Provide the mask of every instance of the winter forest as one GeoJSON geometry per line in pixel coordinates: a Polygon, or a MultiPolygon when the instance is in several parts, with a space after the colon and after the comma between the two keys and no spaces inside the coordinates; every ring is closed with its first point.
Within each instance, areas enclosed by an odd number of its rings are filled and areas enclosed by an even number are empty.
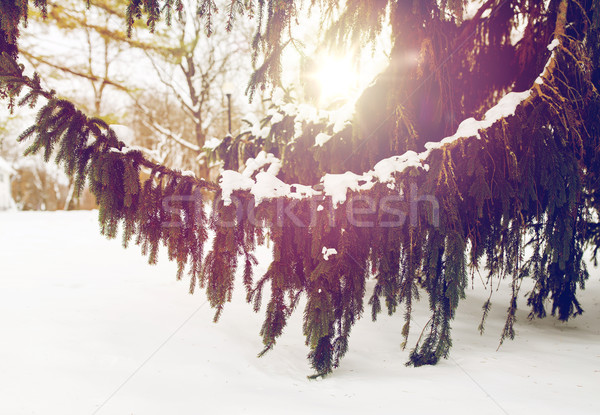
{"type": "Polygon", "coordinates": [[[598,414],[600,403],[595,395],[600,379],[600,271],[596,268],[600,237],[600,6],[597,0],[4,0],[0,6],[0,299],[0,326],[7,339],[0,347],[0,377],[1,413],[197,413],[204,410],[231,413],[366,413],[376,411],[521,414],[535,409],[550,413],[598,414]]]}

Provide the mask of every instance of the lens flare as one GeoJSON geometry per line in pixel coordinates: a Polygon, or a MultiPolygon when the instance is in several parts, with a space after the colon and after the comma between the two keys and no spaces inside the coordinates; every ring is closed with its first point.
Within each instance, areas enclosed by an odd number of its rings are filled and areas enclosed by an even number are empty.
{"type": "Polygon", "coordinates": [[[353,98],[359,87],[360,76],[356,68],[356,64],[348,57],[325,56],[317,62],[319,62],[317,69],[314,76],[318,84],[320,93],[319,98],[320,103],[327,104],[337,101],[347,101],[353,98]]]}

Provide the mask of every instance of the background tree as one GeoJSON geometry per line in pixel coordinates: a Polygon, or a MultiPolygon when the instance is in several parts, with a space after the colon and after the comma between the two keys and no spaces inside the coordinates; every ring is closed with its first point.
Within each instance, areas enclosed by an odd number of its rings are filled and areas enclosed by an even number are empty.
{"type": "MultiPolygon", "coordinates": [[[[66,2],[47,2],[48,19],[34,11],[28,28],[21,35],[21,54],[33,67],[52,81],[50,85],[73,100],[89,114],[111,123],[135,125],[133,137],[136,145],[147,149],[146,155],[163,164],[193,171],[203,178],[208,174],[202,149],[206,137],[224,136],[227,131],[227,118],[221,87],[227,79],[235,80],[250,61],[242,59],[249,37],[241,28],[227,35],[216,33],[208,40],[203,34],[201,25],[194,19],[184,18],[173,21],[173,26],[167,30],[162,26],[151,36],[139,30],[143,23],[135,24],[130,36],[127,35],[125,7],[128,3],[121,0],[96,0],[91,2],[93,8],[88,11],[85,3],[77,0],[66,2]],[[153,69],[140,76],[140,69],[149,66],[153,69]]],[[[234,97],[234,126],[239,124],[239,116],[234,97]]]]}
{"type": "MultiPolygon", "coordinates": [[[[100,205],[102,232],[112,237],[122,225],[125,245],[134,237],[153,262],[161,242],[179,265],[179,278],[186,268],[191,277],[190,291],[203,286],[217,317],[231,297],[237,265],[242,266],[248,301],[259,311],[265,285],[270,287],[262,335],[266,351],[272,348],[301,296],[306,297],[303,326],[311,362],[317,376],[329,373],[346,353],[351,328],[364,311],[365,281],[372,277],[377,281],[369,302],[374,320],[382,308],[382,300],[390,315],[404,306],[403,336],[409,336],[412,303],[424,293],[428,298],[432,316],[410,354],[410,365],[436,364],[451,348],[450,324],[467,285],[469,267],[485,269],[488,283],[508,277],[513,290],[502,339],[513,337],[519,289],[526,276],[536,281],[527,297],[531,318],[546,316],[547,308],[562,321],[583,312],[575,294],[588,277],[582,255],[586,246],[598,247],[598,175],[600,5],[595,1],[490,0],[482,2],[404,0],[372,2],[330,0],[319,4],[326,10],[342,7],[325,38],[334,46],[373,39],[390,18],[393,45],[389,68],[362,94],[351,121],[307,106],[285,103],[278,96],[262,125],[225,140],[217,150],[226,160],[218,186],[151,162],[140,152],[125,146],[101,120],[87,117],[70,103],[41,88],[38,77],[26,77],[15,61],[19,21],[27,15],[22,2],[3,4],[1,25],[5,50],[0,66],[0,88],[11,106],[20,95],[24,104],[46,99],[35,124],[21,136],[32,141],[30,152],[43,151],[47,159],[53,152],[79,184],[88,179],[100,205]],[[267,236],[272,242],[274,258],[265,275],[253,279],[254,247],[267,236]],[[189,195],[200,197],[201,191],[216,191],[212,218],[208,218],[189,195]],[[202,251],[209,227],[215,235],[206,257],[202,251]],[[139,182],[140,167],[151,169],[150,179],[139,182]],[[238,166],[238,154],[244,155],[245,166],[238,166]],[[163,209],[166,196],[174,203],[163,209]]],[[[225,10],[231,22],[242,14],[254,16],[258,24],[252,47],[262,59],[250,81],[249,92],[280,83],[283,52],[296,42],[295,24],[302,2],[235,2],[225,10]]],[[[181,1],[131,1],[127,9],[129,25],[144,16],[153,30],[161,16],[183,11],[181,1]]],[[[197,10],[210,34],[216,9],[212,0],[201,0],[197,10]]],[[[43,10],[44,0],[33,2],[43,10]]]]}
{"type": "Polygon", "coordinates": [[[92,2],[94,6],[93,12],[88,13],[86,4],[78,1],[54,2],[47,2],[47,16],[34,9],[27,28],[22,34],[20,53],[38,72],[42,73],[53,88],[58,88],[92,115],[104,117],[107,121],[122,121],[123,116],[117,116],[117,112],[123,112],[123,105],[114,105],[126,99],[127,95],[141,86],[126,80],[134,72],[127,66],[144,54],[137,50],[152,47],[151,43],[145,43],[139,36],[128,38],[124,27],[125,14],[121,9],[126,6],[126,2],[115,0],[99,0],[92,2]],[[111,102],[111,107],[106,106],[107,97],[111,102]],[[126,47],[129,53],[122,54],[126,47]],[[105,97],[108,89],[109,96],[105,97]]]}
{"type": "Polygon", "coordinates": [[[41,157],[23,157],[22,153],[26,147],[16,142],[18,134],[27,124],[26,117],[9,115],[0,119],[0,157],[8,161],[16,173],[11,182],[11,195],[19,210],[54,210],[63,209],[68,189],[68,178],[57,166],[44,162],[41,157]]]}
{"type": "MultiPolygon", "coordinates": [[[[48,20],[34,9],[27,29],[22,32],[20,53],[36,71],[40,72],[50,87],[57,89],[92,116],[100,117],[110,123],[127,123],[126,103],[140,86],[126,81],[125,70],[127,63],[134,60],[137,48],[149,47],[140,40],[127,37],[125,26],[125,14],[119,7],[124,8],[127,3],[110,0],[94,2],[95,10],[88,14],[86,4],[78,1],[48,2],[47,6],[48,20]],[[130,51],[126,54],[122,54],[126,47],[130,51]]],[[[64,186],[64,181],[39,187],[40,180],[32,178],[43,176],[50,178],[57,176],[44,171],[42,159],[35,163],[22,162],[13,156],[17,165],[18,177],[13,184],[17,199],[34,200],[20,204],[23,208],[34,209],[42,205],[37,199],[55,199],[53,188],[64,186]],[[27,195],[19,196],[24,191],[27,195]]],[[[63,202],[50,204],[55,208],[64,209],[92,208],[96,206],[87,188],[81,198],[74,198],[75,184],[69,177],[67,193],[62,196],[63,202]]],[[[138,51],[138,57],[144,54],[138,51]]]]}
{"type": "MultiPolygon", "coordinates": [[[[234,31],[226,32],[224,28],[215,30],[209,38],[204,35],[202,23],[191,13],[188,4],[188,12],[180,19],[175,20],[167,35],[172,47],[160,49],[146,49],[145,52],[161,84],[153,89],[142,98],[137,100],[137,108],[141,115],[145,117],[144,125],[160,139],[162,150],[166,157],[162,162],[170,166],[193,171],[200,177],[208,177],[208,166],[203,148],[207,139],[224,136],[228,133],[227,116],[227,104],[223,88],[226,83],[239,83],[240,78],[249,71],[249,60],[245,57],[249,52],[249,43],[250,35],[246,27],[242,26],[234,31]],[[149,103],[158,95],[165,96],[164,107],[168,108],[166,120],[164,111],[155,112],[158,105],[149,103]]],[[[234,132],[239,128],[241,115],[239,111],[252,109],[249,105],[238,101],[243,90],[232,96],[232,123],[234,132]]]]}

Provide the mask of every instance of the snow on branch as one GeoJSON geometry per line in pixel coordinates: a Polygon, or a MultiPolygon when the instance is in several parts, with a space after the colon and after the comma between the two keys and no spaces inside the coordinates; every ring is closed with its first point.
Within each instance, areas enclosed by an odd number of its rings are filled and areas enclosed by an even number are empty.
{"type": "MultiPolygon", "coordinates": [[[[542,94],[540,86],[550,79],[556,63],[556,48],[561,44],[558,36],[547,46],[552,53],[544,69],[531,89],[521,92],[509,92],[494,106],[487,111],[482,120],[469,118],[461,122],[455,133],[436,142],[425,143],[426,150],[422,152],[408,151],[403,154],[384,159],[375,164],[372,170],[361,174],[347,172],[340,174],[326,174],[320,180],[323,190],[317,191],[309,187],[296,184],[286,184],[276,177],[279,169],[269,169],[260,173],[253,179],[250,175],[228,170],[223,170],[220,184],[225,201],[230,203],[230,196],[235,190],[248,191],[255,196],[257,204],[264,200],[280,197],[287,197],[296,199],[322,195],[331,197],[334,207],[344,203],[349,190],[354,192],[370,190],[376,183],[386,183],[393,188],[394,176],[410,168],[429,170],[428,159],[433,151],[443,149],[462,140],[481,138],[481,133],[490,128],[500,121],[515,115],[516,109],[542,94]]],[[[282,113],[297,117],[294,121],[296,125],[304,121],[322,122],[325,120],[334,125],[333,133],[339,132],[348,121],[348,114],[345,110],[334,113],[319,111],[305,105],[286,104],[281,106],[282,113]]],[[[332,137],[327,134],[321,133],[315,137],[315,146],[321,147],[332,137]]],[[[253,166],[260,161],[266,163],[266,154],[259,154],[256,159],[248,159],[246,166],[253,166]]],[[[280,161],[269,153],[270,162],[280,166],[280,161]]],[[[247,132],[258,132],[259,128],[254,126],[247,132]]],[[[260,136],[267,135],[261,131],[260,136]]],[[[299,134],[295,133],[293,141],[299,134]]]]}
{"type": "MultiPolygon", "coordinates": [[[[281,162],[272,155],[264,154],[247,161],[247,167],[254,163],[261,164],[250,174],[245,174],[230,170],[223,171],[218,185],[202,180],[196,180],[204,189],[220,191],[227,202],[234,191],[248,191],[254,195],[257,203],[274,198],[283,197],[302,199],[320,195],[330,196],[336,206],[345,202],[348,190],[355,191],[369,190],[377,183],[386,183],[393,188],[394,176],[410,168],[420,169],[427,171],[429,167],[427,160],[433,151],[443,149],[463,140],[480,138],[482,132],[501,120],[514,115],[517,108],[532,100],[535,96],[545,97],[541,87],[551,80],[556,64],[557,53],[556,49],[562,47],[561,39],[564,35],[566,1],[561,1],[555,36],[548,48],[552,53],[543,71],[530,90],[522,92],[510,92],[493,107],[488,110],[482,120],[471,118],[464,120],[453,135],[436,142],[430,142],[425,145],[426,150],[419,153],[408,151],[403,154],[383,159],[374,165],[373,169],[362,174],[348,172],[341,174],[326,174],[320,180],[322,190],[316,190],[308,186],[297,184],[288,184],[277,178],[281,162]],[[269,167],[254,174],[259,169],[268,163],[269,167]]],[[[281,94],[274,94],[273,102],[279,111],[271,111],[271,124],[282,121],[285,116],[294,116],[294,136],[291,143],[300,136],[303,122],[324,123],[332,134],[340,133],[351,121],[352,112],[349,106],[332,112],[320,110],[305,104],[284,104],[281,94]]],[[[161,166],[135,154],[140,152],[127,149],[125,143],[104,138],[100,140],[108,147],[111,153],[132,161],[134,157],[137,163],[163,175],[190,179],[189,175],[161,166]]],[[[23,99],[24,103],[41,96],[51,101],[56,99],[52,92],[44,91],[39,84],[39,80],[24,77],[18,65],[7,61],[13,68],[12,83],[16,78],[21,87],[28,86],[32,91],[23,99]]],[[[167,135],[181,145],[195,151],[201,150],[198,146],[187,141],[154,123],[151,127],[167,135]]],[[[315,138],[315,145],[319,147],[324,145],[330,138],[328,134],[323,133],[315,138]]],[[[264,126],[259,130],[253,125],[248,132],[265,136],[264,126]]]]}
{"type": "Polygon", "coordinates": [[[150,123],[143,121],[145,125],[155,130],[166,137],[173,140],[178,144],[192,151],[198,152],[202,149],[200,147],[186,140],[179,135],[162,126],[155,122],[150,123]]]}
{"type": "Polygon", "coordinates": [[[246,167],[242,173],[231,170],[224,170],[219,181],[222,191],[222,197],[226,206],[231,205],[231,196],[234,191],[239,190],[245,190],[250,192],[255,198],[256,206],[264,200],[280,197],[288,197],[298,199],[314,196],[318,193],[310,187],[298,184],[288,185],[276,177],[279,171],[282,162],[272,154],[261,151],[256,158],[251,158],[247,160],[246,167]]]}

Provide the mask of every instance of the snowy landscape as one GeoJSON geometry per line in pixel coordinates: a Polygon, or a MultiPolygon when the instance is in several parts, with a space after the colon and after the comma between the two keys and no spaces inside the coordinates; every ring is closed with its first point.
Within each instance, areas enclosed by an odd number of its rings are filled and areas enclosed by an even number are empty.
{"type": "MultiPolygon", "coordinates": [[[[498,285],[483,336],[477,331],[487,293],[479,276],[474,278],[452,324],[453,347],[448,358],[431,367],[404,367],[411,346],[429,317],[425,296],[414,309],[412,334],[406,350],[401,349],[402,312],[371,322],[367,311],[352,330],[350,350],[338,369],[324,379],[308,380],[312,372],[306,357],[300,312],[294,314],[274,349],[261,358],[255,356],[263,349],[259,333],[263,315],[252,313],[239,283],[230,302],[217,325],[212,322],[213,314],[202,291],[188,295],[188,281],[175,281],[176,266],[161,255],[158,266],[149,266],[136,247],[123,249],[119,240],[106,240],[98,232],[97,211],[55,212],[8,212],[0,212],[0,325],[3,340],[0,344],[0,414],[237,414],[322,413],[495,414],[596,414],[600,412],[600,272],[590,264],[590,278],[578,295],[585,313],[564,324],[552,317],[530,321],[524,299],[520,300],[515,341],[508,340],[497,350],[510,291],[507,280],[498,285]]],[[[256,275],[262,275],[270,261],[270,251],[265,246],[257,250],[259,261],[256,275]]],[[[525,281],[520,293],[529,291],[525,281]]]]}
{"type": "Polygon", "coordinates": [[[0,415],[317,414],[600,414],[600,271],[592,254],[600,249],[600,4],[599,0],[338,1],[152,0],[27,0],[0,2],[0,415]]]}

